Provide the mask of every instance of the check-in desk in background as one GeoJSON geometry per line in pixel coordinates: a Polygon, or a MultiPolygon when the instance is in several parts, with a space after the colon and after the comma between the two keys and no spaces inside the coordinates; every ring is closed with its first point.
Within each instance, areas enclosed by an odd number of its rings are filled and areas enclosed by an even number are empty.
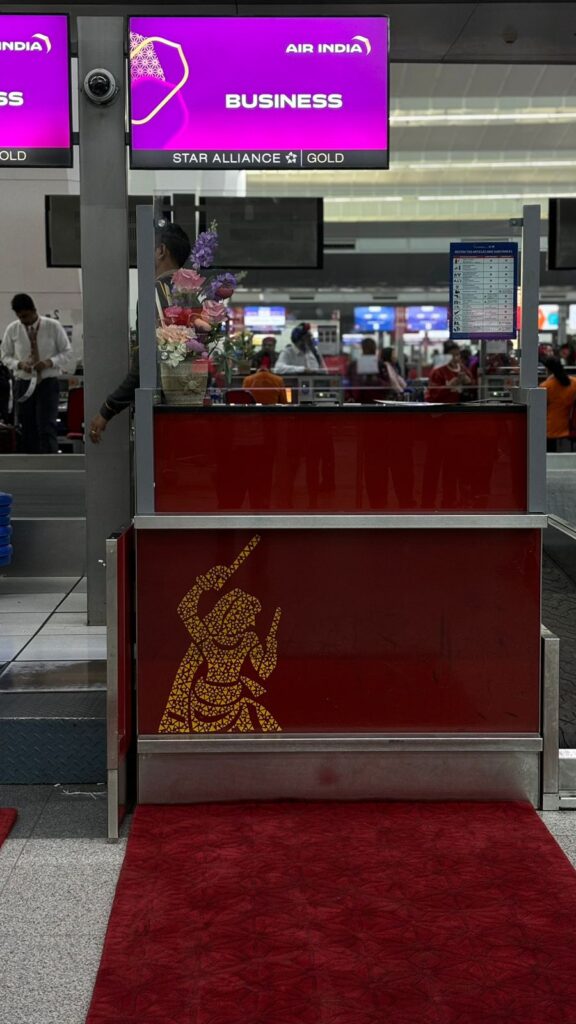
{"type": "Polygon", "coordinates": [[[176,802],[265,798],[523,798],[540,803],[542,742],[540,651],[541,530],[546,517],[529,511],[528,409],[522,404],[454,406],[402,406],[154,408],[151,436],[153,476],[150,507],[134,519],[135,564],[129,568],[129,542],[125,544],[123,571],[135,577],[136,730],[139,802],[176,802]]]}

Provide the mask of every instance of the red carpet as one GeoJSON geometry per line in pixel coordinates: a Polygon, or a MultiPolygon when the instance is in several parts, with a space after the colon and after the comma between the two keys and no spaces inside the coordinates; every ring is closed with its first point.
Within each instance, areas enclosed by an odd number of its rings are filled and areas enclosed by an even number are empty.
{"type": "Polygon", "coordinates": [[[532,808],[521,804],[421,803],[287,803],[138,808],[117,892],[88,1020],[89,1024],[573,1024],[576,1020],[576,874],[532,808]]]}
{"type": "Polygon", "coordinates": [[[15,809],[7,808],[0,808],[0,847],[9,834],[17,818],[17,812],[15,809]]]}

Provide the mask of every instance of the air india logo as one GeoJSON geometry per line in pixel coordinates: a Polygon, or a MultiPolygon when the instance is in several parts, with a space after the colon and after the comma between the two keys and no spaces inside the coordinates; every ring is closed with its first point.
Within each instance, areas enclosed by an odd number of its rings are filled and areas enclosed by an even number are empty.
{"type": "Polygon", "coordinates": [[[192,642],[177,672],[159,728],[159,733],[218,733],[279,732],[281,728],[262,700],[267,691],[263,684],[274,671],[277,661],[277,633],[282,609],[276,608],[266,637],[262,641],[256,633],[256,624],[262,610],[260,600],[239,588],[228,589],[217,601],[212,610],[202,616],[198,608],[204,595],[221,591],[260,542],[260,537],[255,535],[229,566],[215,566],[206,573],[197,577],[193,586],[180,603],[178,613],[190,634],[192,642]]]}

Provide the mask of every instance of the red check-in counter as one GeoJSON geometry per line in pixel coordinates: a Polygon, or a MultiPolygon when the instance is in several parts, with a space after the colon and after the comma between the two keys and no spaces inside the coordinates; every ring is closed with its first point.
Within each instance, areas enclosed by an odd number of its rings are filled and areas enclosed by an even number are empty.
{"type": "Polygon", "coordinates": [[[528,412],[524,405],[401,406],[154,408],[151,427],[153,479],[148,508],[136,516],[138,768],[141,802],[282,797],[359,798],[525,798],[538,803],[540,779],[540,635],[541,515],[530,511],[528,412]]]}

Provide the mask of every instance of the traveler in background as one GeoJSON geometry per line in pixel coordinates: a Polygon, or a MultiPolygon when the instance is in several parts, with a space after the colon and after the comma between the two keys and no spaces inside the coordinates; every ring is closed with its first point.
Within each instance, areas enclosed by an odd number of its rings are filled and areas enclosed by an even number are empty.
{"type": "Polygon", "coordinates": [[[261,356],[261,365],[255,372],[245,378],[243,382],[243,388],[248,390],[259,404],[265,405],[286,404],[287,400],[286,392],[283,385],[283,378],[270,370],[268,365],[268,354],[264,352],[261,356]]]}
{"type": "Polygon", "coordinates": [[[463,400],[463,393],[466,388],[473,387],[473,379],[471,374],[462,364],[459,346],[454,343],[449,343],[446,347],[446,353],[451,359],[446,365],[434,368],[430,374],[428,387],[424,396],[427,402],[455,404],[463,400]]]}
{"type": "Polygon", "coordinates": [[[451,357],[449,352],[450,344],[452,343],[446,342],[443,347],[443,352],[435,351],[432,360],[432,365],[434,369],[445,365],[450,362],[451,357]]]}
{"type": "Polygon", "coordinates": [[[265,336],[262,341],[259,366],[263,366],[267,364],[267,369],[273,369],[278,358],[278,355],[275,350],[276,346],[276,338],[273,336],[265,336]]]}
{"type": "Polygon", "coordinates": [[[326,370],[326,365],[321,355],[317,350],[311,331],[310,324],[302,323],[291,332],[291,340],[280,353],[275,368],[276,372],[283,375],[298,374],[309,372],[321,372],[326,370]]]}
{"type": "MultiPolygon", "coordinates": [[[[184,265],[191,252],[191,246],[187,235],[178,225],[169,224],[156,235],[155,262],[156,284],[156,309],[164,310],[172,304],[171,286],[173,273],[184,265]]],[[[140,380],[138,346],[132,352],[130,371],[122,382],[107,398],[90,423],[89,436],[92,443],[99,443],[109,421],[117,414],[130,406],[134,401],[134,396],[140,380]]]]}
{"type": "Polygon", "coordinates": [[[406,382],[399,372],[399,367],[394,349],[390,347],[382,348],[379,360],[379,367],[384,386],[388,388],[390,398],[398,398],[403,394],[406,389],[406,382]]]}
{"type": "Polygon", "coordinates": [[[361,354],[351,360],[348,370],[348,376],[350,387],[350,399],[361,404],[368,404],[391,397],[387,391],[381,371],[377,354],[376,343],[373,337],[364,337],[361,341],[361,354]]]}
{"type": "Polygon", "coordinates": [[[29,295],[21,293],[14,296],[11,305],[17,319],[7,327],[0,348],[0,360],[14,375],[14,398],[17,411],[17,419],[21,429],[21,451],[32,454],[58,454],[57,426],[59,397],[59,377],[62,371],[71,368],[72,349],[70,341],[60,322],[51,318],[38,315],[33,299],[29,295]]]}
{"type": "Polygon", "coordinates": [[[547,451],[551,452],[571,450],[570,433],[570,415],[573,403],[576,399],[576,378],[568,375],[558,358],[552,357],[545,360],[544,364],[548,375],[546,381],[539,386],[546,390],[547,402],[547,451]]]}

